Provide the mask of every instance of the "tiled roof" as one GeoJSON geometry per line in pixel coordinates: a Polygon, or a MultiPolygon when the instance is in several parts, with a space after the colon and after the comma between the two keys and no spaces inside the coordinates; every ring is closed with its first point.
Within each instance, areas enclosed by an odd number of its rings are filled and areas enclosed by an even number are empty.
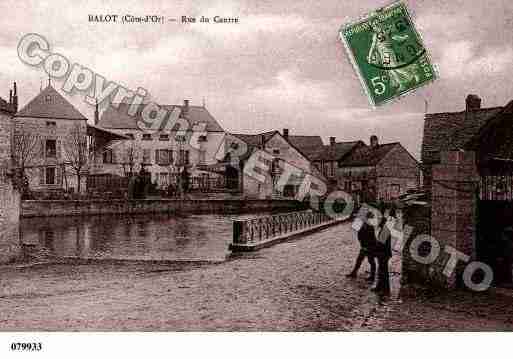
{"type": "MultiPolygon", "coordinates": [[[[236,137],[247,144],[249,148],[248,154],[251,154],[257,147],[261,146],[263,138],[264,143],[266,142],[276,134],[278,134],[284,138],[279,131],[275,130],[256,134],[239,134],[231,133],[231,135],[236,137]]],[[[289,144],[297,150],[308,159],[311,159],[305,154],[304,149],[312,149],[320,142],[322,147],[322,139],[318,136],[290,136],[289,134],[288,139],[289,144]],[[298,145],[303,147],[303,148],[296,146],[298,145]]],[[[311,174],[325,182],[327,181],[323,174],[313,165],[310,165],[307,173],[311,174]]]]}
{"type": "Polygon", "coordinates": [[[346,159],[342,161],[342,166],[374,166],[378,164],[391,150],[397,146],[401,146],[399,142],[393,142],[395,143],[380,144],[374,147],[368,146],[358,148],[350,154],[346,159]]]}
{"type": "MultiPolygon", "coordinates": [[[[102,114],[98,124],[99,127],[111,129],[139,129],[136,122],[142,121],[141,114],[144,105],[139,107],[138,113],[134,116],[128,116],[128,110],[129,104],[125,103],[120,103],[117,109],[112,106],[108,106],[102,114]]],[[[187,119],[191,128],[198,123],[206,123],[206,131],[213,132],[224,132],[224,131],[215,118],[210,114],[206,108],[198,106],[189,106],[189,109],[187,119]]],[[[167,121],[173,121],[173,116],[179,116],[183,119],[183,106],[175,105],[159,105],[169,111],[169,115],[166,118],[167,121]]],[[[178,130],[178,125],[174,126],[173,130],[178,130]]]]}
{"type": "Polygon", "coordinates": [[[279,131],[273,130],[275,131],[270,131],[257,134],[240,134],[232,133],[230,134],[236,137],[250,146],[257,147],[261,146],[262,142],[262,137],[265,144],[274,134],[278,132],[279,131]]]}
{"type": "Polygon", "coordinates": [[[16,117],[28,117],[43,118],[58,119],[81,120],[87,120],[87,118],[83,115],[68,101],[50,85],[43,90],[19,111],[16,113],[16,117]]]}
{"type": "Polygon", "coordinates": [[[318,149],[318,151],[312,156],[313,160],[336,161],[340,160],[345,156],[358,145],[364,145],[363,141],[353,141],[349,142],[338,142],[333,145],[325,145],[318,149]]]}
{"type": "Polygon", "coordinates": [[[289,135],[288,137],[291,144],[302,152],[309,160],[313,160],[316,154],[324,145],[320,136],[315,136],[289,135]]]}
{"type": "MultiPolygon", "coordinates": [[[[311,160],[318,151],[324,146],[322,140],[320,136],[294,136],[288,135],[288,142],[304,156],[311,160]]],[[[238,138],[243,141],[247,144],[254,147],[259,147],[262,143],[262,136],[265,143],[273,136],[278,133],[282,134],[276,130],[256,134],[238,134],[232,133],[232,135],[238,138]]],[[[284,136],[281,137],[285,138],[284,136]]]]}
{"type": "Polygon", "coordinates": [[[467,142],[473,138],[487,121],[499,113],[503,107],[494,107],[492,108],[484,108],[467,112],[465,111],[459,112],[426,114],[425,118],[421,157],[424,164],[438,162],[440,158],[440,151],[444,150],[457,149],[463,148],[467,142]]]}

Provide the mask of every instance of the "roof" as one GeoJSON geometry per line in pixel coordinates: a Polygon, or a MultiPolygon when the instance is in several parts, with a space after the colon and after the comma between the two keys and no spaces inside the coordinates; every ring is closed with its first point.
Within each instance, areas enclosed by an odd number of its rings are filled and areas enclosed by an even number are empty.
{"type": "Polygon", "coordinates": [[[374,147],[368,146],[360,147],[351,152],[347,158],[342,162],[342,166],[374,166],[378,164],[389,152],[397,146],[401,146],[399,142],[393,142],[395,143],[380,144],[374,147]]]}
{"type": "Polygon", "coordinates": [[[14,105],[10,104],[2,98],[0,96],[0,110],[1,112],[12,113],[15,111],[13,106],[14,105]]]}
{"type": "MultiPolygon", "coordinates": [[[[317,137],[320,142],[322,147],[322,139],[318,136],[288,136],[287,140],[279,131],[275,130],[256,134],[241,134],[229,133],[233,136],[246,143],[249,147],[247,152],[248,156],[254,152],[262,143],[262,138],[265,143],[275,135],[278,134],[283,138],[304,157],[309,161],[309,157],[295,144],[302,146],[308,150],[310,148],[315,148],[311,145],[318,144],[317,137]]],[[[326,182],[326,179],[322,173],[314,166],[310,165],[308,170],[304,173],[309,173],[326,182]]]]}
{"type": "Polygon", "coordinates": [[[356,146],[365,144],[361,141],[351,141],[349,142],[338,142],[332,145],[324,145],[320,148],[318,150],[313,156],[313,160],[336,161],[341,159],[350,153],[356,146]]]}
{"type": "Polygon", "coordinates": [[[88,135],[97,136],[111,140],[121,140],[128,139],[128,137],[108,130],[106,129],[91,125],[87,124],[87,133],[88,135]]]}
{"type": "Polygon", "coordinates": [[[247,145],[255,147],[259,147],[262,143],[262,137],[264,143],[268,141],[274,134],[278,132],[279,131],[273,130],[275,131],[270,131],[257,134],[241,134],[231,133],[231,135],[246,143],[247,145]]]}
{"type": "Polygon", "coordinates": [[[490,119],[497,115],[502,109],[502,107],[495,107],[491,108],[484,108],[471,111],[451,112],[426,114],[425,118],[421,157],[424,164],[438,162],[440,158],[440,151],[463,148],[480,130],[483,125],[490,119]]]}
{"type": "Polygon", "coordinates": [[[261,146],[263,137],[264,144],[266,142],[277,133],[286,140],[290,145],[301,153],[305,157],[310,161],[314,156],[324,145],[320,136],[288,136],[288,139],[276,130],[271,131],[255,134],[242,134],[230,133],[250,146],[257,147],[261,146]]]}
{"type": "Polygon", "coordinates": [[[316,154],[324,145],[320,136],[310,136],[306,135],[306,136],[289,135],[288,138],[290,143],[311,160],[313,160],[316,154]]]}
{"type": "Polygon", "coordinates": [[[83,115],[67,100],[50,85],[49,85],[43,90],[19,111],[16,113],[16,117],[30,117],[39,118],[58,119],[81,120],[87,120],[87,118],[83,115]]]}
{"type": "MultiPolygon", "coordinates": [[[[141,115],[144,104],[139,106],[139,110],[135,116],[128,115],[128,107],[131,105],[127,103],[121,103],[108,106],[103,112],[97,126],[110,129],[140,129],[137,125],[137,121],[142,121],[141,115]],[[114,107],[118,105],[118,109],[114,107]]],[[[206,131],[213,132],[225,132],[216,119],[212,116],[206,108],[201,106],[189,106],[188,115],[186,119],[189,123],[191,129],[195,124],[202,123],[206,123],[206,131]]],[[[170,115],[167,115],[165,119],[173,123],[178,117],[183,118],[183,112],[184,106],[176,105],[160,105],[160,107],[166,109],[170,115]]],[[[173,130],[178,130],[178,124],[174,124],[173,130]]]]}

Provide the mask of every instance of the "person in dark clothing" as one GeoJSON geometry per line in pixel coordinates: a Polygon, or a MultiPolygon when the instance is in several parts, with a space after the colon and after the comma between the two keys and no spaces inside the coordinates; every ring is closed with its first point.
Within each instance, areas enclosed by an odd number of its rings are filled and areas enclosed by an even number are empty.
{"type": "Polygon", "coordinates": [[[350,273],[345,276],[351,278],[355,278],[360,267],[364,259],[367,258],[370,266],[370,274],[367,280],[373,282],[375,277],[376,269],[376,259],[374,255],[374,248],[376,244],[376,240],[375,236],[374,227],[367,223],[368,218],[373,215],[369,212],[364,220],[362,225],[358,231],[357,237],[360,244],[360,250],[353,269],[350,273]]]}
{"type": "Polygon", "coordinates": [[[391,234],[389,229],[386,224],[388,219],[391,217],[395,218],[395,211],[392,207],[389,212],[389,214],[384,216],[378,228],[379,233],[376,241],[375,252],[378,262],[378,277],[376,287],[371,289],[384,295],[390,295],[390,289],[389,270],[388,265],[389,261],[392,256],[391,239],[391,234]]]}

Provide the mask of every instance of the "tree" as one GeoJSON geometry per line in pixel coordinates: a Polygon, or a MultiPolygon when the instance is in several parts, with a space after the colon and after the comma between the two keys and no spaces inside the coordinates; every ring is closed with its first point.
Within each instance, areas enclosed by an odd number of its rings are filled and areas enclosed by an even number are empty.
{"type": "Polygon", "coordinates": [[[42,150],[40,144],[40,136],[37,131],[32,131],[23,124],[15,121],[14,126],[11,146],[12,146],[11,150],[13,163],[23,180],[22,193],[23,195],[28,189],[28,182],[26,172],[26,170],[34,165],[42,150]]]}
{"type": "Polygon", "coordinates": [[[79,125],[75,125],[68,133],[63,143],[64,154],[65,160],[65,164],[69,166],[76,176],[77,180],[77,192],[81,193],[81,181],[83,172],[89,167],[89,153],[86,133],[85,128],[79,125]]]}

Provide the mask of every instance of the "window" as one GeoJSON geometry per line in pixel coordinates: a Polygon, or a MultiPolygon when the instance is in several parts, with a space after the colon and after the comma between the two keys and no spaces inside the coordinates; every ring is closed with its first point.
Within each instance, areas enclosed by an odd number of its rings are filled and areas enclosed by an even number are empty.
{"type": "Polygon", "coordinates": [[[296,188],[297,186],[291,184],[287,184],[284,186],[283,195],[285,197],[294,197],[296,194],[297,193],[296,188]]]}
{"type": "Polygon", "coordinates": [[[169,134],[160,134],[159,139],[161,141],[169,141],[169,134]]]}
{"type": "Polygon", "coordinates": [[[126,133],[125,136],[132,140],[134,140],[134,134],[130,133],[126,133]]]}
{"type": "Polygon", "coordinates": [[[46,140],[45,147],[45,153],[47,158],[55,158],[56,156],[56,140],[46,140]]]}
{"type": "Polygon", "coordinates": [[[280,169],[279,160],[278,158],[274,158],[271,163],[271,173],[274,174],[278,174],[280,173],[280,169]]]}
{"type": "Polygon", "coordinates": [[[334,166],[334,162],[330,162],[329,164],[328,171],[328,175],[329,177],[333,177],[335,175],[334,166]]]}
{"type": "Polygon", "coordinates": [[[45,173],[45,183],[49,185],[51,185],[55,184],[56,171],[55,167],[47,167],[45,173]]]}
{"type": "Polygon", "coordinates": [[[167,149],[159,149],[155,150],[155,161],[157,164],[164,165],[168,165],[171,163],[172,159],[172,151],[167,149]]]}
{"type": "Polygon", "coordinates": [[[202,142],[206,142],[207,140],[207,136],[205,135],[201,135],[200,137],[199,135],[199,140],[197,141],[202,142]]]}
{"type": "Polygon", "coordinates": [[[152,138],[151,134],[143,134],[142,136],[142,140],[152,140],[152,138]]]}
{"type": "Polygon", "coordinates": [[[51,103],[52,99],[50,95],[46,95],[45,100],[46,103],[51,103]]]}
{"type": "Polygon", "coordinates": [[[180,150],[179,155],[179,161],[180,165],[186,165],[190,163],[190,151],[188,150],[180,150]]]}
{"type": "Polygon", "coordinates": [[[279,155],[280,154],[280,150],[278,149],[273,149],[273,155],[279,155]]]}
{"type": "Polygon", "coordinates": [[[113,153],[112,149],[108,149],[104,152],[103,153],[103,163],[113,163],[113,153]]]}
{"type": "Polygon", "coordinates": [[[158,185],[161,187],[164,187],[168,185],[168,173],[164,172],[160,172],[162,173],[159,173],[158,185]]]}
{"type": "Polygon", "coordinates": [[[206,162],[206,150],[202,149],[200,149],[199,152],[199,163],[203,164],[204,163],[206,162]]]}
{"type": "Polygon", "coordinates": [[[54,121],[46,121],[46,126],[49,127],[56,127],[56,122],[54,121]]]}
{"type": "Polygon", "coordinates": [[[145,164],[147,164],[151,163],[151,154],[150,149],[143,149],[143,161],[141,161],[145,164]]]}

